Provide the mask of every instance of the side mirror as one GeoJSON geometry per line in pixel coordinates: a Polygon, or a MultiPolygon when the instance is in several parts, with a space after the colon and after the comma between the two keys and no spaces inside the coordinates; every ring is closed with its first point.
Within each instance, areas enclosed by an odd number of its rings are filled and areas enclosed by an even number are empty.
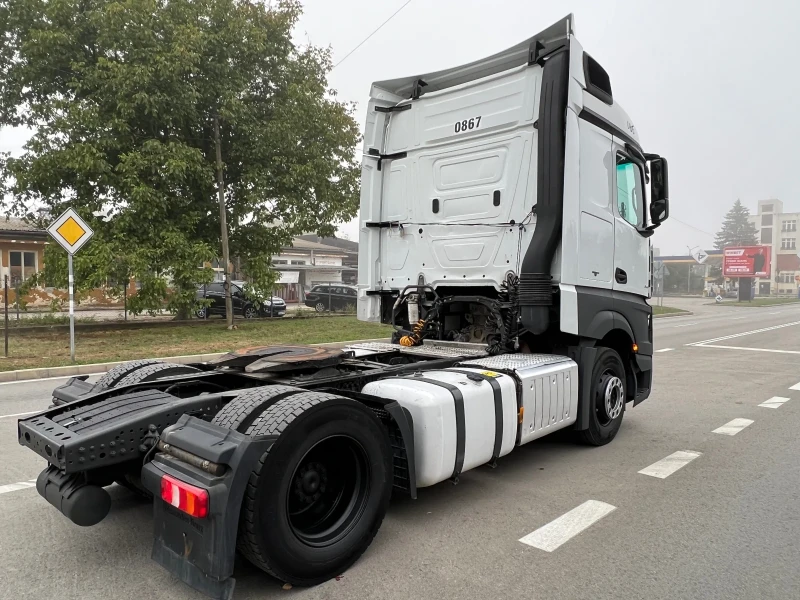
{"type": "Polygon", "coordinates": [[[651,175],[650,186],[650,213],[651,221],[654,226],[658,226],[669,217],[669,210],[668,169],[667,160],[661,157],[650,155],[649,159],[651,175]]]}

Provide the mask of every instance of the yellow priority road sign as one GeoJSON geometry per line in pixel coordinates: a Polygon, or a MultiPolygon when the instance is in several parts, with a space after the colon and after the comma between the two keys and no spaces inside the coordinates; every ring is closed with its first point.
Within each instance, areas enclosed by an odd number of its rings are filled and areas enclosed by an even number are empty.
{"type": "Polygon", "coordinates": [[[69,208],[49,226],[47,230],[51,237],[63,247],[70,255],[74,255],[93,235],[93,231],[73,209],[69,208]]]}

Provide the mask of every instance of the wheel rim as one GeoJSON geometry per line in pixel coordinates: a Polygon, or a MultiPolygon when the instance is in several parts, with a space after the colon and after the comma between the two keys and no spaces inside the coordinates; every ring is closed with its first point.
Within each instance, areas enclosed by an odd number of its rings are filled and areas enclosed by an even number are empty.
{"type": "Polygon", "coordinates": [[[197,318],[205,318],[205,314],[206,314],[205,310],[198,310],[195,314],[199,317],[197,318]]]}
{"type": "Polygon", "coordinates": [[[292,476],[287,497],[287,512],[290,529],[301,542],[314,547],[327,547],[337,542],[349,533],[359,520],[365,509],[369,492],[369,462],[362,447],[355,439],[344,436],[335,436],[324,439],[311,448],[299,463],[292,476]]]}
{"type": "Polygon", "coordinates": [[[250,307],[249,307],[245,309],[245,318],[250,319],[255,317],[256,312],[254,308],[250,307]]]}
{"type": "Polygon", "coordinates": [[[315,308],[317,312],[324,312],[326,307],[325,306],[322,302],[316,304],[315,308]]]}
{"type": "Polygon", "coordinates": [[[607,425],[619,417],[622,412],[625,400],[624,395],[624,388],[622,380],[617,376],[610,372],[606,372],[601,377],[597,388],[596,409],[598,420],[601,425],[607,425]]]}

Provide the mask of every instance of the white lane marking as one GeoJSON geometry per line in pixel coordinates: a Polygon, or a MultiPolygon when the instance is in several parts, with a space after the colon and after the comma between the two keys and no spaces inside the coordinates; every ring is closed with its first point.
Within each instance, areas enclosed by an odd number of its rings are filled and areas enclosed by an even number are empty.
{"type": "Polygon", "coordinates": [[[42,412],[43,412],[44,408],[43,410],[28,412],[12,414],[4,415],[0,415],[0,419],[8,418],[25,416],[35,414],[42,412]]]}
{"type": "Polygon", "coordinates": [[[712,348],[736,350],[773,353],[790,354],[800,354],[800,351],[758,348],[742,347],[711,344],[688,344],[691,346],[699,348],[712,348]]]}
{"type": "Polygon", "coordinates": [[[672,351],[675,350],[672,348],[663,348],[665,349],[660,349],[655,351],[656,353],[660,353],[672,351]]]}
{"type": "Polygon", "coordinates": [[[735,435],[753,423],[753,420],[741,418],[737,418],[711,432],[721,434],[732,436],[735,435]]]}
{"type": "Polygon", "coordinates": [[[798,383],[790,387],[789,389],[792,390],[796,391],[800,391],[800,382],[798,382],[798,383]]]}
{"type": "Polygon", "coordinates": [[[735,338],[778,329],[796,325],[800,325],[800,321],[798,321],[789,323],[755,330],[724,336],[706,340],[690,343],[684,345],[691,346],[703,345],[735,338]]]}
{"type": "Polygon", "coordinates": [[[767,314],[771,315],[777,315],[782,313],[779,311],[775,312],[771,312],[767,314]]]}
{"type": "MultiPolygon", "coordinates": [[[[78,375],[68,375],[66,376],[60,376],[40,378],[28,379],[14,381],[0,382],[0,386],[5,385],[23,384],[30,383],[40,382],[45,381],[53,381],[63,379],[67,379],[80,376],[78,375]]],[[[83,375],[87,375],[90,377],[106,374],[104,370],[103,372],[92,373],[88,374],[80,374],[83,375]]]]}
{"type": "Polygon", "coordinates": [[[747,316],[742,316],[740,317],[735,317],[728,319],[731,320],[742,320],[747,318],[747,316]]]}
{"type": "Polygon", "coordinates": [[[677,471],[699,457],[703,453],[692,451],[678,451],[639,471],[638,473],[658,478],[664,479],[677,471]]]}
{"type": "Polygon", "coordinates": [[[616,509],[613,505],[594,500],[589,500],[580,505],[554,520],[520,539],[521,543],[549,552],[553,551],[616,509]]]}
{"type": "Polygon", "coordinates": [[[768,400],[758,405],[758,406],[763,407],[771,408],[775,409],[778,408],[788,401],[790,400],[790,398],[782,397],[773,397],[768,400]]]}
{"type": "Polygon", "coordinates": [[[2,494],[16,491],[33,487],[36,485],[36,479],[28,481],[22,482],[0,486],[0,494],[2,494]]]}
{"type": "Polygon", "coordinates": [[[679,325],[676,325],[673,327],[678,328],[685,327],[699,324],[696,322],[690,322],[692,323],[688,323],[679,325]]]}

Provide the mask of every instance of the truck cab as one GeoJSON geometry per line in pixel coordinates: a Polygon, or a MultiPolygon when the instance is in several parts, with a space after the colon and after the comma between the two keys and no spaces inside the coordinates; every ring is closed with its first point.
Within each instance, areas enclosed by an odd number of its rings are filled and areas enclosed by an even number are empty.
{"type": "Polygon", "coordinates": [[[578,358],[584,347],[611,347],[621,355],[627,369],[628,400],[641,401],[649,395],[652,369],[651,282],[651,234],[668,216],[666,159],[645,153],[633,120],[614,96],[609,75],[575,38],[572,14],[534,36],[496,55],[448,70],[377,82],[372,85],[365,129],[362,169],[358,310],[360,320],[392,322],[411,333],[433,295],[454,300],[433,337],[483,343],[504,326],[509,350],[570,353],[578,358]],[[468,296],[511,306],[499,309],[503,324],[493,319],[484,302],[469,302],[468,296]]]}

